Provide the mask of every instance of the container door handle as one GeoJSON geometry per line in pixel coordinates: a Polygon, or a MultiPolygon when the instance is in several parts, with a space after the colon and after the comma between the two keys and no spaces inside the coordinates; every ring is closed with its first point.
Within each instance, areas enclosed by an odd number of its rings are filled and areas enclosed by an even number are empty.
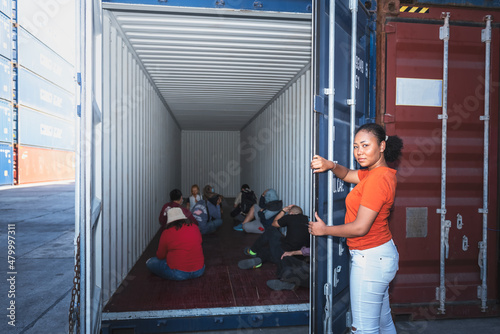
{"type": "Polygon", "coordinates": [[[468,238],[468,237],[464,235],[462,241],[462,249],[463,251],[467,251],[469,247],[468,238]]]}
{"type": "Polygon", "coordinates": [[[340,238],[339,243],[339,256],[342,256],[345,249],[343,245],[343,243],[345,240],[345,238],[340,238]]]}
{"type": "Polygon", "coordinates": [[[340,265],[334,270],[334,277],[333,281],[334,287],[337,287],[339,281],[338,277],[338,273],[340,273],[342,268],[340,265]]]}
{"type": "Polygon", "coordinates": [[[446,220],[445,223],[445,234],[444,238],[445,250],[445,258],[448,259],[449,253],[449,231],[451,226],[451,222],[450,220],[446,220]]]}
{"type": "Polygon", "coordinates": [[[479,266],[481,270],[480,271],[480,277],[482,280],[483,276],[483,258],[483,254],[485,250],[484,243],[485,242],[482,241],[478,242],[479,253],[478,258],[478,266],[479,266]]]}
{"type": "Polygon", "coordinates": [[[457,229],[462,229],[463,225],[463,220],[461,215],[459,214],[457,214],[457,229]]]}

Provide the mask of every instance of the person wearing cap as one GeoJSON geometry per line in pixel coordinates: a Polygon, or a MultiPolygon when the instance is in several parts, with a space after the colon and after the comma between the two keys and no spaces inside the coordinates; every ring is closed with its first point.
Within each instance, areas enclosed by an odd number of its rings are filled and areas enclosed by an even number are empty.
{"type": "Polygon", "coordinates": [[[194,224],[199,224],[196,220],[189,209],[182,207],[183,199],[182,192],[178,189],[173,189],[170,193],[170,202],[166,203],[162,208],[160,213],[159,220],[160,225],[164,228],[167,221],[168,220],[167,213],[170,209],[175,207],[180,208],[186,217],[194,224]]]}
{"type": "Polygon", "coordinates": [[[160,277],[171,280],[185,280],[200,277],[205,272],[204,257],[202,246],[202,237],[198,226],[190,221],[184,214],[181,208],[174,207],[168,210],[166,226],[161,235],[157,251],[156,256],[147,260],[146,265],[151,272],[160,277]]]}
{"type": "Polygon", "coordinates": [[[222,196],[214,192],[211,186],[208,185],[204,187],[203,195],[203,199],[197,202],[191,210],[194,217],[197,221],[200,229],[201,234],[208,234],[214,232],[223,223],[220,204],[221,205],[222,200],[222,196]]]}

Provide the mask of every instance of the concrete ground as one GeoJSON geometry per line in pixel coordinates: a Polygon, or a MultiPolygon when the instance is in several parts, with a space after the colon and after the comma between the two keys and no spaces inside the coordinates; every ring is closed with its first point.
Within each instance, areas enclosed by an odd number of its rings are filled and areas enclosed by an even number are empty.
{"type": "MultiPolygon", "coordinates": [[[[33,186],[0,187],[0,271],[3,277],[0,281],[0,304],[1,316],[0,333],[56,334],[68,332],[68,313],[71,297],[71,292],[74,273],[73,247],[74,231],[74,183],[58,183],[33,186]],[[8,262],[8,239],[9,223],[11,228],[11,249],[16,262],[8,262]],[[11,302],[15,302],[15,311],[8,310],[11,302]],[[12,312],[15,322],[9,319],[12,312]],[[11,276],[15,279],[8,281],[11,276]]],[[[436,333],[457,334],[482,333],[500,333],[500,318],[441,320],[427,321],[397,321],[396,326],[399,334],[432,334],[436,333]]],[[[253,334],[257,333],[276,334],[308,334],[308,327],[288,327],[241,330],[232,330],[217,333],[234,334],[253,334]]],[[[206,334],[217,334],[214,332],[202,332],[206,334]]]]}
{"type": "Polygon", "coordinates": [[[4,278],[0,280],[0,303],[1,315],[0,333],[50,333],[54,334],[68,333],[68,315],[74,271],[74,248],[73,244],[74,234],[74,183],[61,183],[40,186],[0,188],[0,238],[1,242],[0,259],[0,270],[4,278]],[[15,247],[14,262],[8,263],[8,224],[12,224],[10,243],[15,247]],[[15,311],[7,310],[14,301],[15,311]],[[16,268],[8,268],[12,263],[16,268]],[[14,276],[10,283],[6,280],[14,276]]]}

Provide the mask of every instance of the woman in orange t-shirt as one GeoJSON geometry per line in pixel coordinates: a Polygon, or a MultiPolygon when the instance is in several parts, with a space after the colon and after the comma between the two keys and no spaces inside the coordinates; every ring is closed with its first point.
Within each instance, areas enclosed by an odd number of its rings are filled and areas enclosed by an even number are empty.
{"type": "Polygon", "coordinates": [[[340,179],[356,185],[346,198],[346,206],[345,225],[328,226],[315,214],[317,221],[309,223],[309,232],[316,236],[328,235],[340,237],[346,237],[351,256],[350,293],[352,316],[352,333],[396,333],[390,310],[388,288],[398,269],[399,257],[388,226],[388,218],[394,201],[396,185],[396,171],[388,167],[386,163],[397,160],[401,154],[402,140],[396,136],[387,137],[384,129],[378,124],[370,123],[362,126],[357,130],[354,140],[354,156],[363,169],[353,170],[315,155],[311,163],[311,168],[317,173],[331,170],[340,179]]]}

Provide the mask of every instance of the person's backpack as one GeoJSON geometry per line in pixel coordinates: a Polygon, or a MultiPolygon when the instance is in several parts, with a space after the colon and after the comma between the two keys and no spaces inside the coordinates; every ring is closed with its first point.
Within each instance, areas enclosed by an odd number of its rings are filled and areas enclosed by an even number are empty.
{"type": "Polygon", "coordinates": [[[242,191],[242,195],[240,207],[242,213],[247,214],[252,206],[257,202],[257,200],[255,194],[252,190],[247,190],[249,191],[242,191]]]}

